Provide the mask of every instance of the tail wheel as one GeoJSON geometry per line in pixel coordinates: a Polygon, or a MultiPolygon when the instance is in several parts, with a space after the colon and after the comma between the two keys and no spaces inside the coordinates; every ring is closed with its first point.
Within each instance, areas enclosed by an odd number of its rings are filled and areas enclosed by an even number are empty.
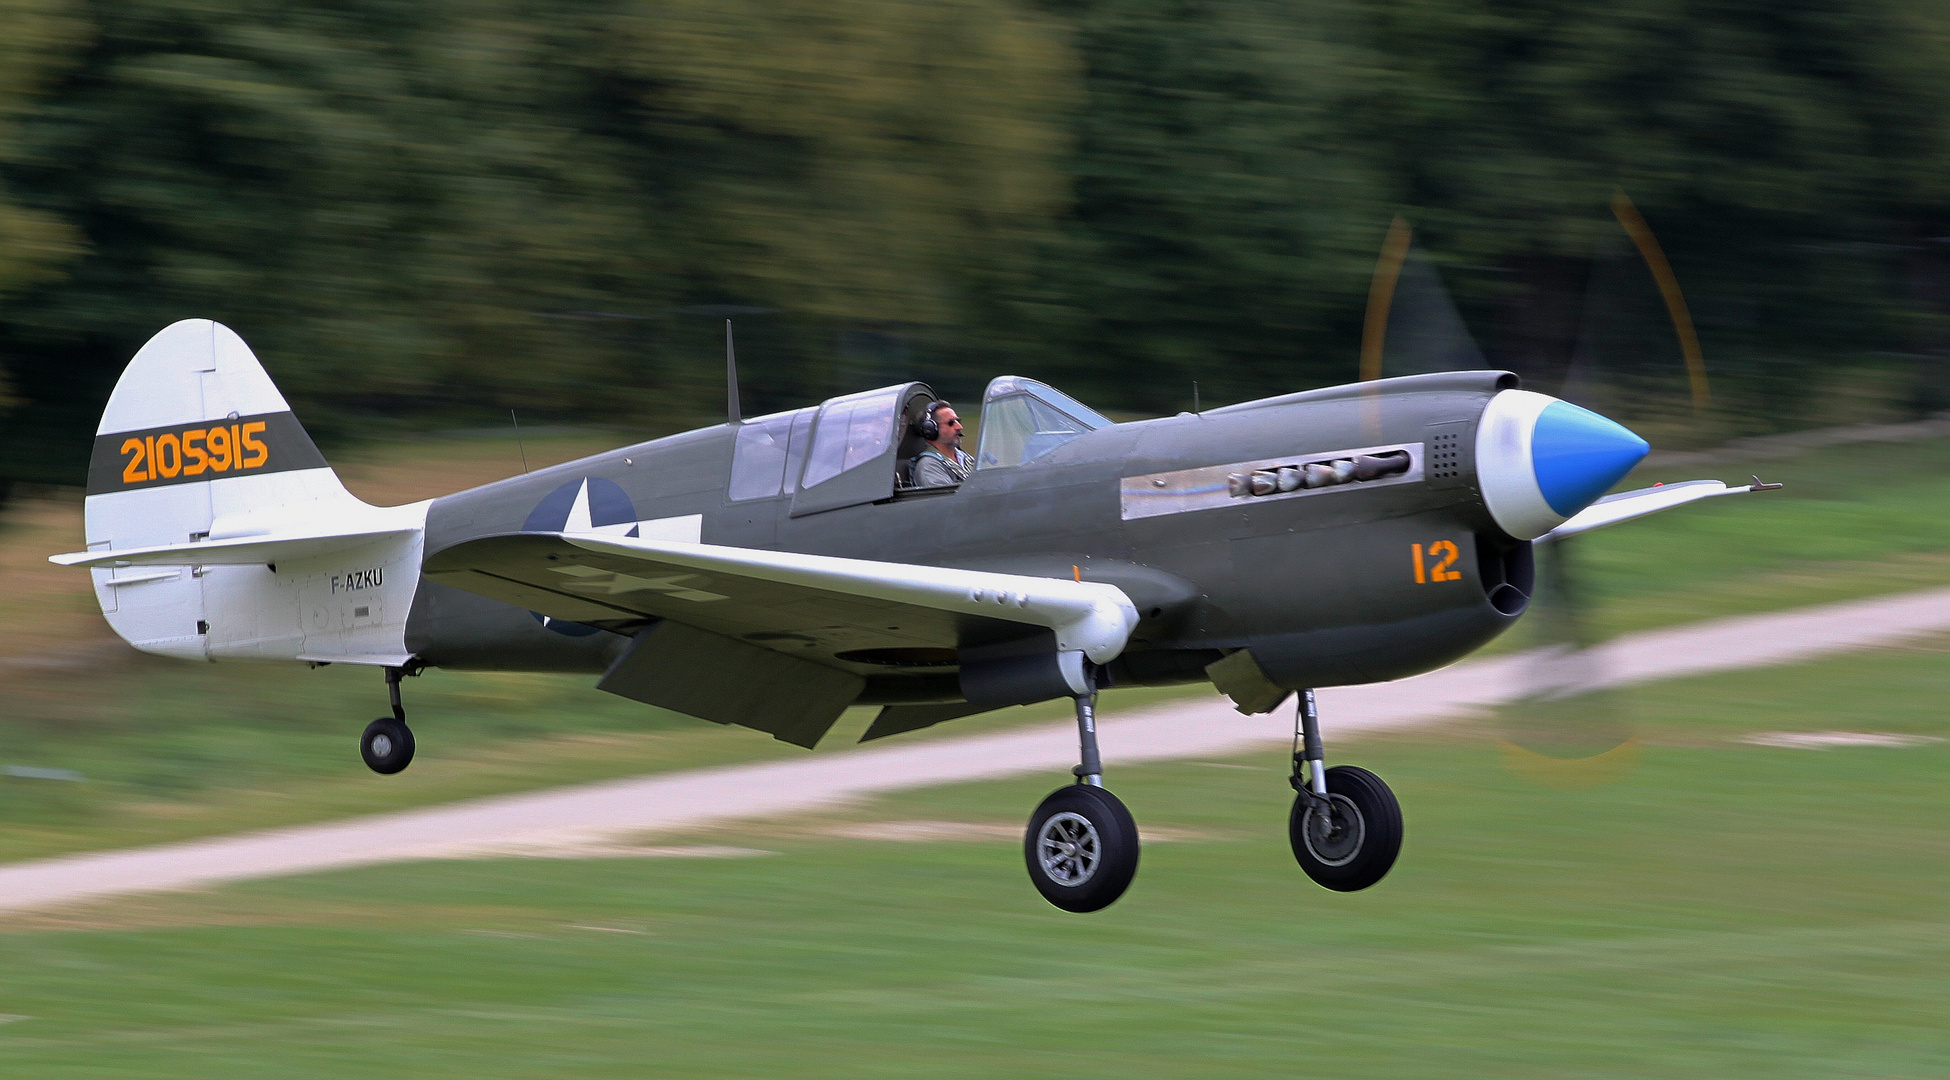
{"type": "Polygon", "coordinates": [[[1324,814],[1314,808],[1305,796],[1296,799],[1289,821],[1290,842],[1297,861],[1310,878],[1325,888],[1349,893],[1372,886],[1390,871],[1399,853],[1404,829],[1399,804],[1386,784],[1369,771],[1354,766],[1338,766],[1327,770],[1325,777],[1331,813],[1324,814]]]}
{"type": "Polygon", "coordinates": [[[1046,900],[1063,910],[1081,913],[1103,909],[1121,897],[1134,877],[1139,859],[1139,839],[1134,820],[1121,800],[1103,788],[1078,783],[1055,791],[1042,802],[1032,816],[1025,837],[1025,859],[1032,882],[1046,900]]]}
{"type": "Polygon", "coordinates": [[[366,764],[375,772],[386,775],[395,774],[406,768],[414,756],[415,746],[413,735],[407,725],[391,717],[382,717],[368,725],[361,738],[361,755],[366,764]]]}

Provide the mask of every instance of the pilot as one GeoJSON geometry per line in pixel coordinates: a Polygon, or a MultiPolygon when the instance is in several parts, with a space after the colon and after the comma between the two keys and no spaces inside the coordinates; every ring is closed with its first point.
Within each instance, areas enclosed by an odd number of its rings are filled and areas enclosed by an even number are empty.
{"type": "Polygon", "coordinates": [[[910,482],[913,487],[954,486],[965,480],[973,465],[973,459],[960,448],[963,426],[954,409],[944,399],[929,403],[924,415],[915,425],[915,431],[928,445],[914,459],[910,468],[910,482]]]}

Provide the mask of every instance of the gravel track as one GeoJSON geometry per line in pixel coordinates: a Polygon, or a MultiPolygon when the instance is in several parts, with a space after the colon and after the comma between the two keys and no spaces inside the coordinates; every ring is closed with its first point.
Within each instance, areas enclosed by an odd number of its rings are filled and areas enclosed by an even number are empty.
{"type": "MultiPolygon", "coordinates": [[[[48,907],[118,895],[209,886],[225,882],[408,860],[528,853],[555,848],[599,849],[631,836],[810,811],[881,793],[1039,772],[1057,783],[1076,760],[1074,724],[1064,723],[915,744],[886,743],[800,759],[694,770],[472,800],[443,806],[127,850],[71,855],[0,866],[0,911],[48,907]]],[[[1950,588],[1708,622],[1624,636],[1594,651],[1599,683],[1620,685],[1797,661],[1834,652],[1875,647],[1950,629],[1950,588]]],[[[1524,654],[1471,661],[1400,682],[1321,690],[1322,725],[1331,763],[1337,737],[1459,718],[1513,700],[1524,692],[1534,661],[1524,654]]],[[[1291,712],[1245,717],[1217,697],[1154,707],[1100,718],[1100,740],[1108,772],[1138,762],[1229,754],[1291,739],[1291,712]]]]}

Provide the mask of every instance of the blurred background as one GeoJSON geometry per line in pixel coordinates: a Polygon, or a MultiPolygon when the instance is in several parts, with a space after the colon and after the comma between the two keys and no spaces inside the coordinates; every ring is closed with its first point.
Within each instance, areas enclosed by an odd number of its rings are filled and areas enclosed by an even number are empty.
{"type": "MultiPolygon", "coordinates": [[[[798,749],[597,693],[583,677],[431,672],[406,687],[421,757],[398,778],[366,771],[355,738],[386,701],[375,672],[177,664],[135,654],[108,632],[85,576],[44,562],[80,544],[81,485],[100,408],[134,350],[175,319],[217,318],[248,340],[356,495],[394,505],[722,419],[723,320],[735,320],[747,416],[915,377],[964,402],[1000,373],[1040,377],[1123,420],[1243,399],[1380,375],[1487,365],[1626,421],[1657,450],[1626,485],[1761,473],[1787,490],[1689,507],[1550,549],[1538,605],[1492,653],[1529,649],[1523,701],[1424,730],[1329,742],[1330,757],[1375,768],[1402,794],[1410,840],[1388,881],[1352,897],[1315,889],[1286,853],[1286,751],[1124,768],[1104,749],[1147,835],[1144,873],[1115,909],[1083,921],[1049,910],[1021,880],[1021,817],[1059,774],[931,789],[683,838],[739,857],[448,859],[0,917],[0,1059],[18,1076],[1062,1075],[1066,1076],[1948,1076],[1950,635],[1764,669],[1606,687],[1587,647],[1646,630],[1950,587],[1950,1],[1896,0],[1117,0],[0,0],[0,862],[209,836],[610,778],[799,755],[798,749]]],[[[921,742],[1062,719],[1058,706],[992,714],[906,737],[921,742]]],[[[1197,688],[1109,691],[1107,715],[1212,693],[1197,688]]],[[[843,752],[869,719],[857,709],[816,753],[843,752]]]]}
{"type": "Polygon", "coordinates": [[[916,375],[964,397],[1004,369],[1046,378],[1101,408],[1141,415],[1219,402],[1352,379],[1375,255],[1397,213],[1448,285],[1486,360],[1552,391],[1571,365],[1603,265],[1626,243],[1608,204],[1628,192],[1669,255],[1715,371],[1714,411],[1669,433],[1694,442],[1842,420],[1893,419],[1950,407],[1950,9],[1936,2],[1680,3],[1663,0],[1484,5],[1436,0],[931,0],[270,2],[263,0],[0,0],[0,483],[77,484],[100,405],[133,350],[173,319],[215,317],[249,340],[320,440],[339,445],[403,431],[497,424],[517,405],[528,419],[668,432],[716,416],[720,320],[738,319],[752,409],[771,409],[916,375]]]}

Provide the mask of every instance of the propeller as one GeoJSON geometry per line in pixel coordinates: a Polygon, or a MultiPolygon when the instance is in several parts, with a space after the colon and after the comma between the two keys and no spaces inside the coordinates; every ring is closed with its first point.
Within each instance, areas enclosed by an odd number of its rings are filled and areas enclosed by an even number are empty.
{"type": "MultiPolygon", "coordinates": [[[[1599,413],[1654,431],[1694,425],[1710,404],[1710,391],[1698,339],[1677,280],[1651,228],[1622,190],[1610,202],[1620,230],[1590,258],[1571,357],[1560,386],[1533,387],[1599,413]]],[[[1581,539],[1566,538],[1536,543],[1537,582],[1521,632],[1528,645],[1521,671],[1522,697],[1501,710],[1500,751],[1507,771],[1548,788],[1571,789],[1617,782],[1639,761],[1639,741],[1625,694],[1607,687],[1596,623],[1594,587],[1581,539]]],[[[1370,295],[1361,353],[1362,379],[1487,366],[1436,266],[1416,242],[1409,224],[1398,216],[1384,239],[1370,295]]]]}

